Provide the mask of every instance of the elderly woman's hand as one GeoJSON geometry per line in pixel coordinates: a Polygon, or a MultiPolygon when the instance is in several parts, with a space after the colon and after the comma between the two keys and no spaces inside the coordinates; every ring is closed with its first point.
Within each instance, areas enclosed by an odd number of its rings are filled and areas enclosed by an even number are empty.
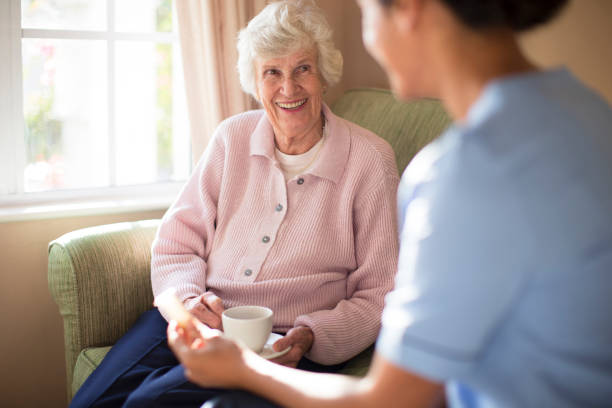
{"type": "Polygon", "coordinates": [[[215,329],[222,329],[222,321],[221,316],[224,311],[225,310],[221,299],[212,292],[208,291],[197,298],[198,301],[192,302],[192,305],[187,307],[188,310],[203,323],[209,327],[215,329]]]}
{"type": "Polygon", "coordinates": [[[171,321],[167,329],[168,343],[185,370],[185,376],[192,382],[204,387],[218,387],[231,388],[238,387],[241,382],[240,374],[245,372],[244,353],[253,353],[246,349],[243,349],[231,340],[223,336],[219,330],[212,329],[194,319],[193,324],[186,328],[180,327],[176,321],[171,321]]]}
{"type": "Polygon", "coordinates": [[[272,361],[279,364],[295,368],[305,353],[310,350],[311,347],[314,340],[314,335],[312,331],[309,327],[301,326],[290,329],[285,336],[274,343],[273,348],[276,351],[282,351],[291,345],[291,350],[286,354],[275,359],[271,360],[272,361]]]}

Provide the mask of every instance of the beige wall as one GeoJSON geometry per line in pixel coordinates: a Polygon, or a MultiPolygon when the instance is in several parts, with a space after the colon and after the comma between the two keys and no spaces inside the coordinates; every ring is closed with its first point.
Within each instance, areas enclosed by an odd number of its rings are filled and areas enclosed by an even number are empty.
{"type": "MultiPolygon", "coordinates": [[[[3,334],[0,338],[0,391],[1,405],[8,407],[28,407],[32,406],[61,407],[65,405],[64,365],[62,323],[57,309],[48,292],[46,271],[48,242],[66,232],[79,228],[107,223],[161,217],[162,211],[91,217],[67,218],[43,221],[5,223],[0,225],[0,315],[3,334]]],[[[522,44],[533,59],[544,65],[565,64],[584,80],[602,93],[612,102],[612,77],[609,73],[612,65],[612,48],[607,44],[612,35],[612,0],[574,0],[566,11],[554,24],[525,36],[522,44]]],[[[353,0],[319,0],[319,4],[325,9],[335,30],[336,42],[344,54],[345,64],[343,81],[334,89],[330,90],[326,99],[331,102],[345,89],[364,86],[388,87],[384,73],[365,51],[361,42],[359,9],[353,0]]]]}
{"type": "Polygon", "coordinates": [[[2,326],[0,340],[0,407],[66,407],[65,371],[62,321],[57,307],[50,295],[47,284],[47,246],[49,242],[67,232],[84,227],[126,221],[159,218],[164,214],[161,210],[147,212],[20,222],[0,223],[0,322],[2,326]]]}
{"type": "Polygon", "coordinates": [[[552,66],[565,65],[576,75],[593,88],[598,90],[612,105],[612,0],[573,0],[558,18],[547,26],[538,29],[524,35],[522,39],[523,48],[532,60],[543,66],[552,66]]]}

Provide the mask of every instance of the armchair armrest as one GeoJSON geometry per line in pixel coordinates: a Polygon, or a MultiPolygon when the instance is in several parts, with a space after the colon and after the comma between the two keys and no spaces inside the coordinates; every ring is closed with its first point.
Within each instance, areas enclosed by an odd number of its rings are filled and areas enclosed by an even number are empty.
{"type": "Polygon", "coordinates": [[[82,229],[68,233],[49,243],[48,275],[49,289],[58,306],[64,322],[65,354],[68,390],[70,395],[74,366],[80,351],[86,348],[112,345],[127,331],[141,313],[151,308],[153,299],[150,280],[150,248],[160,220],[147,220],[106,225],[82,229]]]}

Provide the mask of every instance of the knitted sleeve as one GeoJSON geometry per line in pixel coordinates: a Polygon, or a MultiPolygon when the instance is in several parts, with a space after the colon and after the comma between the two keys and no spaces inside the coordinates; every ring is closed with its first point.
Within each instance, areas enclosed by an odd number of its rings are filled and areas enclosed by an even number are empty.
{"type": "Polygon", "coordinates": [[[170,287],[176,288],[178,297],[189,307],[188,301],[200,295],[207,290],[205,286],[207,268],[206,261],[214,240],[217,206],[222,179],[225,157],[225,150],[221,130],[217,130],[212,140],[180,194],[164,216],[152,246],[151,275],[153,294],[157,295],[170,287]]]}

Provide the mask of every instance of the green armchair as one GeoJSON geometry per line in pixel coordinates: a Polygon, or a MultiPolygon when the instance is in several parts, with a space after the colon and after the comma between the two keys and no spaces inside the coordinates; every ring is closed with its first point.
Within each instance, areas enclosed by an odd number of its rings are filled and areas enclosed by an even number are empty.
{"type": "MultiPolygon", "coordinates": [[[[84,381],[99,364],[115,342],[121,337],[143,312],[151,308],[153,299],[150,281],[150,248],[160,221],[156,220],[141,221],[106,225],[73,231],[51,242],[49,246],[48,271],[49,289],[58,306],[64,322],[65,351],[68,397],[72,398],[84,381]]],[[[348,91],[333,104],[332,109],[336,114],[371,130],[387,140],[395,151],[398,168],[400,173],[415,154],[444,130],[451,121],[439,102],[434,100],[423,100],[407,103],[398,102],[389,91],[377,89],[355,89],[348,91]]],[[[371,347],[351,360],[344,369],[346,374],[363,375],[367,371],[372,353],[371,347]]]]}

